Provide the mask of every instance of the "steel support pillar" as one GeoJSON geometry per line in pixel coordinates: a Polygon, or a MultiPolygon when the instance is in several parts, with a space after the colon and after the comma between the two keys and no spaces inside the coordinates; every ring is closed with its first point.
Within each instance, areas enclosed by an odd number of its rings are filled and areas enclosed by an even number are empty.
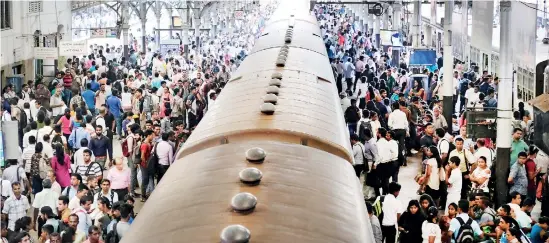
{"type": "Polygon", "coordinates": [[[123,55],[126,59],[126,61],[128,61],[129,55],[129,27],[129,23],[128,25],[129,19],[129,2],[125,1],[121,1],[122,29],[123,49],[123,55]]]}
{"type": "Polygon", "coordinates": [[[496,156],[497,156],[496,167],[496,196],[497,208],[507,202],[508,188],[508,172],[510,165],[511,142],[512,130],[511,122],[512,112],[512,96],[513,84],[512,82],[513,72],[510,41],[511,25],[511,13],[512,1],[500,1],[500,44],[499,67],[498,75],[500,79],[500,83],[498,87],[497,122],[497,139],[496,143],[497,147],[496,156]]]}

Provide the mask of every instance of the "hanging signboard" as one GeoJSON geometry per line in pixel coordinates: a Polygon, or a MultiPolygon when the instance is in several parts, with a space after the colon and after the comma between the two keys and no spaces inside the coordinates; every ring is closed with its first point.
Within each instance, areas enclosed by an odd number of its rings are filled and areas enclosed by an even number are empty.
{"type": "Polygon", "coordinates": [[[180,40],[178,39],[167,39],[165,40],[161,40],[160,43],[160,52],[162,55],[166,55],[169,50],[176,51],[176,52],[179,51],[180,47],[180,40]]]}
{"type": "Polygon", "coordinates": [[[236,10],[234,13],[235,20],[236,19],[240,20],[244,19],[244,11],[242,10],[236,10]]]}
{"type": "Polygon", "coordinates": [[[59,55],[72,57],[73,56],[81,56],[88,55],[86,39],[82,41],[60,41],[59,48],[59,55]]]}
{"type": "Polygon", "coordinates": [[[90,32],[91,32],[90,37],[91,38],[105,38],[106,34],[106,29],[91,29],[90,32]]]}
{"type": "Polygon", "coordinates": [[[34,50],[34,58],[37,59],[57,59],[58,57],[58,49],[54,47],[35,47],[34,50]]]}
{"type": "Polygon", "coordinates": [[[117,38],[117,28],[102,28],[100,29],[90,29],[90,38],[117,38]]]}

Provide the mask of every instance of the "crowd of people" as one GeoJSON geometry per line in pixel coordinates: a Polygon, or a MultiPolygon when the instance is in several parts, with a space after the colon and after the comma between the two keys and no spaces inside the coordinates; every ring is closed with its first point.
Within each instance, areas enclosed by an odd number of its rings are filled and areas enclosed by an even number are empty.
{"type": "Polygon", "coordinates": [[[264,20],[275,10],[273,5],[261,10],[257,5],[243,22],[240,31],[223,30],[214,38],[202,37],[199,48],[193,42],[188,56],[182,49],[163,52],[149,48],[139,51],[132,48],[128,58],[123,57],[119,47],[91,45],[89,56],[68,58],[64,69],[57,72],[55,79],[48,82],[42,80],[28,81],[19,92],[11,83],[2,90],[1,120],[18,122],[20,153],[19,159],[7,159],[0,183],[2,201],[1,210],[2,242],[118,242],[128,230],[136,214],[133,209],[135,200],[145,201],[174,161],[176,154],[208,110],[215,104],[216,98],[251,48],[264,20]],[[36,238],[30,231],[39,233],[36,238]]]}
{"type": "Polygon", "coordinates": [[[432,67],[409,67],[406,62],[406,51],[402,52],[399,65],[392,65],[394,56],[386,52],[387,48],[375,44],[369,31],[362,29],[342,5],[317,5],[314,10],[319,22],[341,100],[341,105],[350,135],[356,175],[364,182],[364,195],[376,243],[411,242],[457,242],[548,242],[549,205],[546,174],[549,161],[535,146],[529,144],[529,132],[532,126],[531,116],[522,103],[514,113],[510,166],[508,177],[509,193],[508,204],[495,206],[494,196],[496,155],[495,150],[495,138],[475,138],[467,133],[466,111],[496,109],[498,78],[478,69],[476,65],[466,68],[459,62],[454,63],[454,73],[442,74],[443,52],[432,67]],[[402,187],[399,183],[399,168],[418,162],[418,172],[414,179],[418,183],[417,198],[410,200],[406,208],[398,198],[402,187]],[[441,100],[443,75],[453,75],[453,100],[441,100]],[[442,102],[452,102],[452,120],[445,120],[442,102]],[[530,214],[536,203],[541,203],[541,217],[532,218],[530,214]]]}

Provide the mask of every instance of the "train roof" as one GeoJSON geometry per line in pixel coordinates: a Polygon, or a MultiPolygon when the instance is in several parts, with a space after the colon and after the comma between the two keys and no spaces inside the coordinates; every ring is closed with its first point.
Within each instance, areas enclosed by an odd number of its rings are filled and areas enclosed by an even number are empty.
{"type": "Polygon", "coordinates": [[[346,242],[373,242],[371,226],[369,226],[362,196],[362,186],[354,175],[353,167],[343,159],[326,152],[302,145],[263,141],[251,143],[227,144],[202,150],[187,156],[173,164],[158,185],[149,200],[155,202],[145,204],[128,233],[123,238],[122,242],[219,242],[222,230],[229,225],[239,224],[247,228],[251,234],[251,242],[287,242],[314,243],[325,242],[329,243],[346,242]],[[238,213],[233,210],[231,201],[234,196],[244,192],[251,193],[257,200],[253,212],[238,213]],[[239,173],[246,168],[257,168],[263,173],[258,185],[246,185],[240,181],[239,173]],[[257,147],[264,149],[266,156],[261,164],[247,162],[247,150],[257,147]]]}

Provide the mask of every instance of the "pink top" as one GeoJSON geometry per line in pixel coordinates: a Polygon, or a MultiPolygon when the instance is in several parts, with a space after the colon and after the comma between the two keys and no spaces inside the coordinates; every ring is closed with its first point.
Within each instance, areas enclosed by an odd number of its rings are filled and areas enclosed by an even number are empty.
{"type": "Polygon", "coordinates": [[[115,167],[114,167],[109,170],[107,178],[111,183],[111,189],[125,189],[129,187],[130,183],[130,172],[129,168],[125,168],[121,171],[119,170],[115,167]]]}
{"type": "Polygon", "coordinates": [[[66,117],[64,114],[60,119],[61,123],[62,133],[65,134],[71,134],[71,119],[66,117]]]}
{"type": "Polygon", "coordinates": [[[66,153],[64,156],[64,165],[59,164],[57,160],[57,157],[55,155],[51,160],[51,165],[56,177],[56,181],[58,182],[61,187],[66,187],[70,185],[70,158],[66,153]]]}

